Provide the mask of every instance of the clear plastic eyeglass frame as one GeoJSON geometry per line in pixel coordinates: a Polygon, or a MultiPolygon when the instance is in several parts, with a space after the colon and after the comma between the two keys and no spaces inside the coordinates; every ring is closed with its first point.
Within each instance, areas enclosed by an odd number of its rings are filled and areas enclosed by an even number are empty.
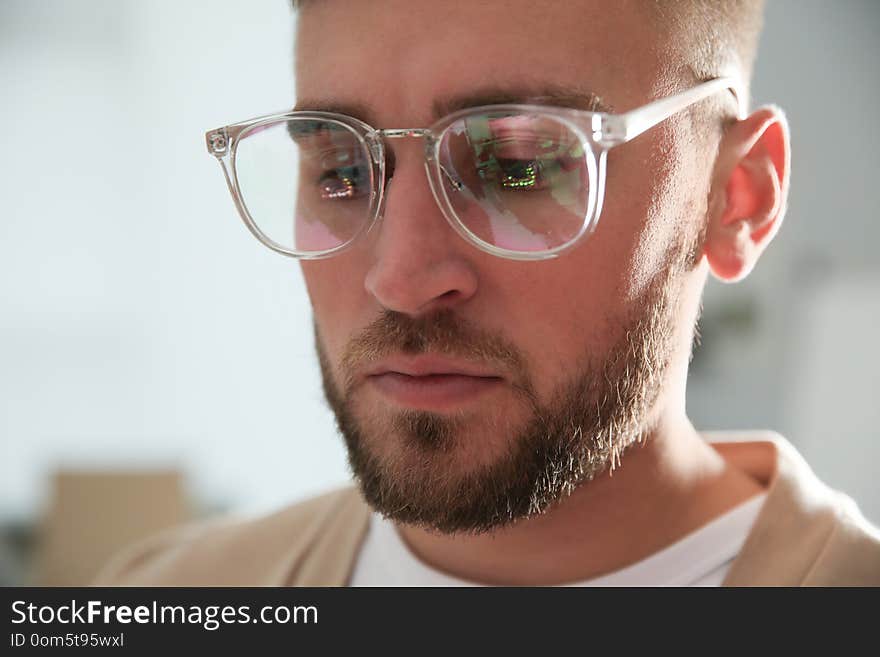
{"type": "Polygon", "coordinates": [[[252,234],[267,247],[286,256],[303,259],[317,259],[331,257],[344,251],[370,231],[382,214],[385,186],[385,139],[416,137],[425,139],[425,168],[430,188],[437,203],[448,222],[461,237],[479,249],[495,256],[517,260],[540,260],[553,258],[576,244],[595,229],[603,206],[606,172],[606,157],[610,149],[630,141],[662,121],[721,90],[730,90],[736,99],[738,119],[745,115],[743,96],[736,80],[728,77],[719,77],[621,114],[588,111],[548,105],[510,104],[473,107],[458,111],[440,119],[428,128],[377,129],[355,118],[335,113],[314,111],[292,111],[258,117],[208,131],[206,137],[208,152],[220,161],[226,182],[241,217],[252,234]],[[458,120],[489,111],[538,114],[554,118],[573,130],[582,142],[590,178],[589,198],[581,230],[566,243],[544,251],[522,252],[505,249],[486,242],[472,232],[456,215],[443,182],[445,174],[440,161],[439,150],[445,131],[458,120]],[[350,130],[360,138],[371,157],[371,191],[369,216],[360,230],[344,244],[323,251],[301,252],[285,247],[266,236],[252,218],[243,200],[236,172],[235,156],[238,144],[250,133],[260,128],[294,118],[313,119],[337,124],[350,130]]]}

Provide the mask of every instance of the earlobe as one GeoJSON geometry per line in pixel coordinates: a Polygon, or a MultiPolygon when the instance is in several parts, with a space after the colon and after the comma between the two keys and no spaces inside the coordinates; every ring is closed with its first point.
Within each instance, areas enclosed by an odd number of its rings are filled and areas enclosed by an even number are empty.
{"type": "Polygon", "coordinates": [[[763,107],[730,127],[722,140],[714,175],[704,252],[713,275],[723,282],[735,282],[745,277],[753,268],[764,250],[778,231],[784,215],[788,188],[789,162],[789,136],[787,123],[780,109],[773,107],[763,107]]]}

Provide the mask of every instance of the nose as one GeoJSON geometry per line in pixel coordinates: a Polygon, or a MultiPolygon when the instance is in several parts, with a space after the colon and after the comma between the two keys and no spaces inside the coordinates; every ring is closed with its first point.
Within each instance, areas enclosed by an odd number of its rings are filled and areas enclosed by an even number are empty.
{"type": "Polygon", "coordinates": [[[365,289],[383,308],[415,316],[426,315],[440,310],[459,306],[474,296],[477,290],[478,278],[469,247],[447,222],[430,191],[424,168],[423,144],[421,139],[407,139],[395,142],[395,167],[393,178],[386,183],[383,215],[372,246],[373,260],[365,278],[365,289]]]}

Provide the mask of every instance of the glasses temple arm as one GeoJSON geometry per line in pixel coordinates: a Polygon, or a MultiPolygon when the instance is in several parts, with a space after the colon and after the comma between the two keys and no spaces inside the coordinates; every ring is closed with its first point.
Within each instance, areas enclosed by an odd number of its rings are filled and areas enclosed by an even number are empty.
{"type": "Polygon", "coordinates": [[[736,80],[730,77],[721,77],[705,82],[695,87],[674,95],[654,101],[644,106],[618,116],[621,141],[628,141],[676,113],[723,89],[730,90],[737,102],[737,117],[742,119],[745,115],[745,98],[736,80]]]}

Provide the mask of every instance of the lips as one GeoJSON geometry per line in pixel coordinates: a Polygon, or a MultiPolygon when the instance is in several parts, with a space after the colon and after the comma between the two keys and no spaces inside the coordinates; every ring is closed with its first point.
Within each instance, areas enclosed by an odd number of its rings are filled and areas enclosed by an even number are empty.
{"type": "Polygon", "coordinates": [[[366,372],[366,379],[382,396],[398,405],[410,408],[440,412],[453,410],[476,402],[483,393],[498,388],[504,380],[500,373],[478,364],[436,356],[421,356],[412,358],[398,357],[386,359],[370,367],[366,372]]]}
{"type": "Polygon", "coordinates": [[[499,373],[490,369],[465,361],[456,360],[438,356],[419,356],[410,358],[396,357],[383,360],[367,369],[366,376],[375,376],[390,373],[402,374],[411,377],[424,377],[438,375],[456,375],[483,378],[502,378],[499,373]]]}

